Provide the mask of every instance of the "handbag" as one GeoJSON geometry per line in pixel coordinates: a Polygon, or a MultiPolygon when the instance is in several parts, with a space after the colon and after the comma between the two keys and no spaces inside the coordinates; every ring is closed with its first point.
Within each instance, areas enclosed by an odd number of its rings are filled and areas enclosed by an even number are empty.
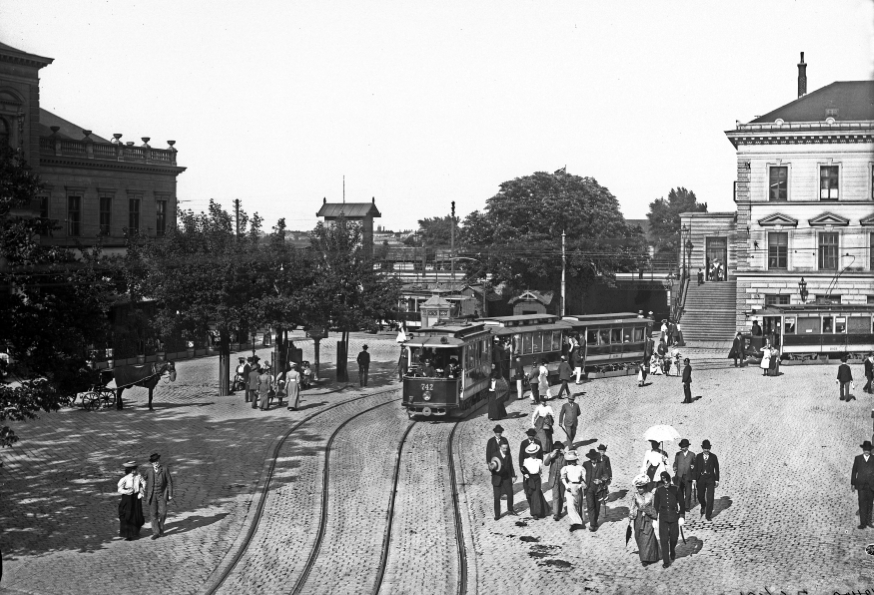
{"type": "Polygon", "coordinates": [[[547,414],[547,415],[544,420],[543,425],[544,429],[548,430],[552,430],[553,429],[554,421],[553,417],[551,414],[547,414]]]}

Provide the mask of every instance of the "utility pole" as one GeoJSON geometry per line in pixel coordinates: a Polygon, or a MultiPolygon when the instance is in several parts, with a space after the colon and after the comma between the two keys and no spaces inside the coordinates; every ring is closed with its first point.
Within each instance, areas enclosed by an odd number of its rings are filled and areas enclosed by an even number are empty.
{"type": "Polygon", "coordinates": [[[452,288],[454,293],[455,287],[455,251],[454,247],[455,239],[455,201],[452,201],[451,206],[451,244],[450,248],[451,256],[451,274],[452,288]]]}
{"type": "Polygon", "coordinates": [[[562,236],[562,265],[561,288],[561,315],[565,317],[566,311],[566,270],[565,247],[566,232],[563,229],[562,236]]]}
{"type": "Polygon", "coordinates": [[[345,203],[345,175],[343,175],[343,180],[342,197],[342,201],[344,205],[345,203]]]}
{"type": "Polygon", "coordinates": [[[240,206],[241,202],[238,198],[234,200],[235,209],[236,231],[236,237],[239,237],[240,233],[240,206]]]}

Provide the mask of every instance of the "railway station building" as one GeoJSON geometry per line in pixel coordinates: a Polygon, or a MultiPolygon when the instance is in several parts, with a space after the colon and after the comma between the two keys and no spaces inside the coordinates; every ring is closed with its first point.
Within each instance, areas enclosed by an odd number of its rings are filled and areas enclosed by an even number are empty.
{"type": "Polygon", "coordinates": [[[720,308],[734,311],[722,329],[716,324],[721,339],[750,326],[758,311],[768,305],[802,304],[820,299],[845,304],[874,304],[874,81],[838,81],[807,94],[806,66],[803,53],[798,68],[798,96],[795,100],[724,133],[737,151],[737,176],[734,185],[735,213],[682,213],[685,254],[680,254],[691,273],[682,328],[687,329],[686,315],[694,328],[697,309],[704,310],[702,320],[720,308]],[[726,264],[726,281],[697,286],[697,269],[705,270],[716,258],[726,264]]]}

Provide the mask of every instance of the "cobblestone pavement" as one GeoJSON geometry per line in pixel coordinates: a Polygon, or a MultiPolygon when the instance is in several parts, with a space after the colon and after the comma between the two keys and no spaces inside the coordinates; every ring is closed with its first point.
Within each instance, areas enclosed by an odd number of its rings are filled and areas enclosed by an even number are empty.
{"type": "Polygon", "coordinates": [[[453,509],[448,464],[447,440],[455,424],[451,422],[423,422],[413,428],[406,442],[399,477],[399,485],[390,550],[380,594],[403,593],[456,594],[458,567],[453,509]]]}
{"type": "MultiPolygon", "coordinates": [[[[874,565],[864,546],[874,542],[874,530],[857,530],[857,500],[849,488],[849,472],[860,443],[869,435],[872,398],[856,389],[857,400],[847,404],[838,400],[835,366],[801,366],[784,369],[782,377],[761,377],[757,367],[693,372],[693,395],[702,397],[692,405],[683,405],[680,379],[659,377],[640,390],[632,376],[586,383],[580,404],[584,412],[575,442],[581,454],[600,443],[607,444],[614,474],[607,514],[602,513],[599,531],[569,533],[567,519],[535,521],[529,517],[520,484],[516,485],[516,508],[523,517],[492,520],[490,479],[482,455],[493,424],[481,415],[463,423],[456,435],[459,468],[469,509],[465,528],[472,533],[477,593],[536,592],[665,593],[793,592],[832,593],[874,586],[874,565]],[[675,565],[665,570],[658,564],[641,567],[633,540],[624,548],[631,478],[638,473],[647,444],[641,437],[648,425],[669,423],[690,440],[696,453],[703,438],[709,438],[720,461],[722,479],[717,491],[712,523],[702,519],[697,507],[687,515],[686,544],[679,543],[675,565]]],[[[517,400],[508,408],[509,418],[502,422],[514,453],[530,422],[530,402],[517,400]]],[[[672,458],[678,447],[669,443],[666,448],[672,458]]],[[[555,438],[564,440],[563,432],[557,429],[555,438]]],[[[562,403],[552,402],[557,414],[562,403]]]]}

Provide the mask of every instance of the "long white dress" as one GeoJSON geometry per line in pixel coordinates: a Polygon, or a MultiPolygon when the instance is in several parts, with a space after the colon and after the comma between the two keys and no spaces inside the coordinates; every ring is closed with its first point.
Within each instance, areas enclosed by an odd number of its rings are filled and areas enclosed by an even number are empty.
{"type": "Polygon", "coordinates": [[[761,369],[766,370],[769,368],[770,364],[771,352],[770,348],[765,347],[762,352],[763,354],[760,366],[761,369]]]}

